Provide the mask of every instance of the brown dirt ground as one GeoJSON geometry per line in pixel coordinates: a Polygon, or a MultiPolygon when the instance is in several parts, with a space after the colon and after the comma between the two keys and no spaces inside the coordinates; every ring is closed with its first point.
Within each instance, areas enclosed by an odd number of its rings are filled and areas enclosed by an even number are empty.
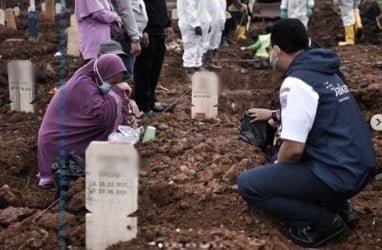
{"type": "MultiPolygon", "coordinates": [[[[114,250],[121,249],[159,249],[154,243],[163,242],[167,249],[196,249],[205,246],[217,249],[299,249],[286,238],[286,230],[274,219],[256,210],[249,209],[237,194],[236,178],[243,170],[267,162],[266,153],[237,139],[236,128],[241,115],[247,107],[270,107],[276,98],[275,91],[281,77],[270,70],[254,70],[246,63],[223,63],[224,70],[219,73],[222,85],[219,97],[219,114],[216,119],[197,121],[190,120],[190,85],[181,69],[181,52],[169,50],[166,57],[160,83],[170,91],[158,90],[158,99],[169,103],[177,101],[175,109],[152,119],[142,121],[142,125],[155,125],[158,129],[157,139],[148,143],[136,145],[141,157],[138,216],[139,226],[138,238],[130,242],[120,243],[109,248],[114,250]]],[[[24,216],[20,216],[8,225],[0,224],[0,249],[58,249],[59,206],[55,205],[40,216],[37,215],[54,202],[54,190],[42,190],[38,188],[36,179],[37,167],[36,152],[37,134],[46,107],[53,94],[48,93],[58,84],[58,74],[47,70],[48,63],[56,72],[58,68],[58,59],[53,56],[58,49],[58,26],[43,19],[39,25],[43,35],[39,43],[26,40],[27,20],[24,12],[17,20],[19,31],[13,32],[0,26],[0,200],[0,210],[12,206],[32,209],[24,216]],[[31,59],[36,67],[36,98],[37,112],[33,114],[10,112],[7,82],[7,63],[12,59],[31,59]],[[6,42],[7,38],[22,38],[23,42],[6,42]]],[[[382,48],[364,38],[363,43],[352,47],[336,48],[337,36],[342,30],[339,16],[332,10],[331,5],[318,3],[309,31],[316,40],[338,52],[342,60],[342,69],[367,120],[374,114],[382,112],[382,94],[381,89],[382,71],[375,66],[382,53],[382,48]]],[[[360,222],[347,238],[327,245],[324,249],[382,249],[382,180],[372,177],[367,187],[352,200],[361,216],[360,222]]],[[[67,242],[71,249],[84,249],[85,235],[84,179],[79,179],[71,187],[67,195],[67,242]]],[[[377,168],[375,175],[382,173],[382,133],[373,131],[373,139],[377,155],[377,168]]],[[[239,52],[236,44],[220,53],[221,58],[239,58],[248,56],[239,52]]],[[[73,72],[83,61],[77,58],[68,58],[68,72],[73,72]]],[[[256,23],[246,44],[252,41],[262,23],[256,23]]]]}

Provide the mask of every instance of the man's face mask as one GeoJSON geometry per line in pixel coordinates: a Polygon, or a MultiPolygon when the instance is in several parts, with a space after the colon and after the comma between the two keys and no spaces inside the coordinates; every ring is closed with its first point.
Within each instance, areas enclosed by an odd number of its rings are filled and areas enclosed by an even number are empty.
{"type": "Polygon", "coordinates": [[[279,58],[280,52],[280,48],[276,45],[272,47],[270,52],[269,61],[270,64],[273,69],[276,70],[276,65],[279,58]]]}

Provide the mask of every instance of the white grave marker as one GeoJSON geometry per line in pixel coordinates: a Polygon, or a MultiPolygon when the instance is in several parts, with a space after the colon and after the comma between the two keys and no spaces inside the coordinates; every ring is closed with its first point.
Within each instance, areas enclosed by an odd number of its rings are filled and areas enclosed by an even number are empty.
{"type": "Polygon", "coordinates": [[[0,9],[0,25],[5,25],[5,15],[4,10],[0,9]]]}
{"type": "Polygon", "coordinates": [[[192,80],[192,102],[191,115],[193,119],[198,119],[213,118],[217,116],[218,94],[219,80],[216,73],[212,72],[204,71],[194,73],[192,80]]]}
{"type": "Polygon", "coordinates": [[[109,246],[120,241],[128,241],[136,237],[137,229],[137,217],[127,217],[137,210],[138,182],[138,155],[133,145],[124,143],[101,142],[93,141],[86,150],[86,206],[90,213],[86,214],[86,249],[91,250],[104,250],[109,246]]]}
{"type": "Polygon", "coordinates": [[[16,22],[14,14],[13,9],[6,9],[4,12],[5,16],[6,26],[11,29],[16,30],[17,30],[16,22]]]}
{"type": "Polygon", "coordinates": [[[14,60],[10,62],[9,61],[8,66],[9,89],[11,104],[11,110],[16,111],[35,112],[35,106],[33,102],[35,98],[35,90],[33,78],[33,67],[32,63],[28,60],[14,60]]]}
{"type": "Polygon", "coordinates": [[[28,12],[33,11],[37,10],[36,9],[35,4],[35,0],[29,0],[29,3],[28,12]]]}
{"type": "Polygon", "coordinates": [[[60,3],[56,3],[55,6],[55,13],[56,15],[60,14],[63,7],[64,6],[60,3]]]}
{"type": "Polygon", "coordinates": [[[20,14],[20,8],[18,7],[14,7],[13,10],[16,17],[18,17],[20,14]]]}

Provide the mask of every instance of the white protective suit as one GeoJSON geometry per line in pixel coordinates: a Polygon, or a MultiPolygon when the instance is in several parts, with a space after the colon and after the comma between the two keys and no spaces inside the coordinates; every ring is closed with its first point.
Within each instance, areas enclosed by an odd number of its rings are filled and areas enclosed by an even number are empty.
{"type": "Polygon", "coordinates": [[[177,0],[177,9],[179,21],[178,23],[180,30],[182,38],[184,52],[183,55],[183,67],[191,68],[194,67],[202,67],[202,59],[204,52],[204,48],[203,43],[208,35],[208,31],[210,27],[211,23],[211,18],[209,14],[207,9],[207,5],[210,0],[177,0]],[[202,36],[196,35],[194,29],[199,26],[202,28],[202,36]]]}
{"type": "Polygon", "coordinates": [[[306,29],[308,25],[309,18],[307,15],[307,7],[310,6],[314,6],[314,0],[282,0],[281,2],[280,9],[286,9],[288,18],[295,18],[299,19],[304,25],[306,29]]]}
{"type": "Polygon", "coordinates": [[[226,0],[209,0],[207,8],[211,18],[211,32],[206,36],[206,40],[204,42],[205,51],[218,49],[220,45],[222,34],[224,27],[226,19],[226,0]]]}
{"type": "Polygon", "coordinates": [[[358,0],[338,0],[338,3],[340,7],[341,13],[341,17],[343,22],[343,26],[350,26],[355,24],[355,20],[354,11],[359,11],[358,8],[360,1],[358,0]]]}

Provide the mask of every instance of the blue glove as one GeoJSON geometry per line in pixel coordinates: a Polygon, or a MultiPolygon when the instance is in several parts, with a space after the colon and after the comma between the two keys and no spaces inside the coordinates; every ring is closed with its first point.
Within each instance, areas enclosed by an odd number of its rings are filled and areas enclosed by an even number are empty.
{"type": "Polygon", "coordinates": [[[288,17],[287,14],[287,10],[283,8],[281,8],[280,13],[280,18],[284,19],[288,17]]]}
{"type": "Polygon", "coordinates": [[[306,16],[310,18],[312,16],[313,12],[313,6],[307,6],[307,9],[306,16]]]}

